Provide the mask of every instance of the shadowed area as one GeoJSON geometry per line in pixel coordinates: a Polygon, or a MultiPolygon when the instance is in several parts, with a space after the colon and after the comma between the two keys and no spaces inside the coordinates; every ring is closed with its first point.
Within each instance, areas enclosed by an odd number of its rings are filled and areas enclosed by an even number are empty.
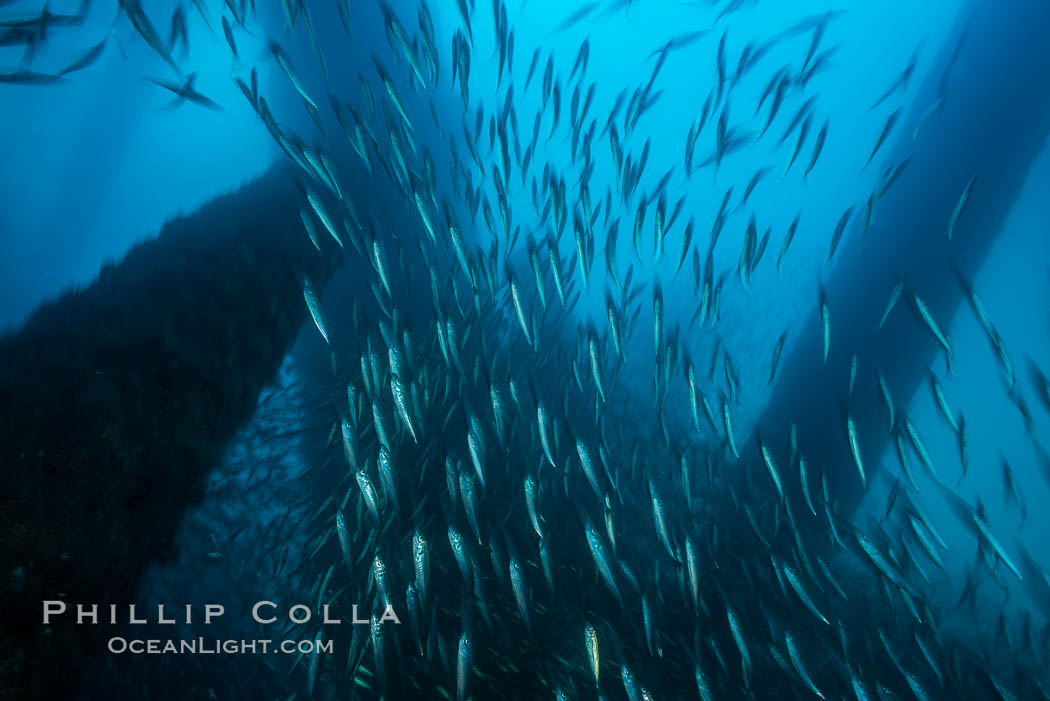
{"type": "Polygon", "coordinates": [[[5,566],[0,595],[0,693],[6,698],[42,698],[76,689],[83,656],[100,648],[105,628],[86,625],[50,629],[40,625],[42,599],[82,602],[129,602],[141,572],[149,562],[166,556],[183,510],[201,497],[205,474],[216,464],[234,430],[251,416],[262,388],[272,380],[307,312],[296,269],[321,282],[331,266],[302,233],[293,181],[285,168],[278,168],[239,190],[163,227],[158,238],[133,248],[119,264],[104,267],[95,283],[42,306],[18,332],[0,341],[1,446],[0,507],[0,560],[5,566]]]}

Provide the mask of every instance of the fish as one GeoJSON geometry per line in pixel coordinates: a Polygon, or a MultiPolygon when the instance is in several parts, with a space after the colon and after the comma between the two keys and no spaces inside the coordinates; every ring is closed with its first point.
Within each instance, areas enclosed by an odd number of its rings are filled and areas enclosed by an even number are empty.
{"type": "Polygon", "coordinates": [[[307,676],[307,696],[312,697],[316,682],[318,670],[319,658],[319,652],[323,638],[324,629],[319,629],[314,638],[313,643],[313,653],[310,659],[307,676]]]}
{"type": "Polygon", "coordinates": [[[296,72],[293,64],[290,58],[283,48],[276,41],[271,41],[269,45],[269,49],[275,60],[282,71],[302,98],[316,110],[318,106],[311,96],[300,77],[296,72]]]}
{"type": "Polygon", "coordinates": [[[986,520],[983,506],[979,498],[976,507],[971,507],[953,493],[948,492],[946,487],[940,484],[942,492],[946,497],[946,502],[960,520],[987,549],[1015,575],[1019,582],[1023,584],[1025,580],[1021,572],[998,539],[992,532],[986,520]]]}
{"type": "Polygon", "coordinates": [[[417,530],[413,535],[412,546],[415,580],[415,590],[419,593],[420,601],[425,603],[427,599],[429,568],[429,547],[425,538],[421,532],[417,530]]]}
{"type": "Polygon", "coordinates": [[[819,285],[818,298],[823,340],[823,362],[826,364],[830,348],[831,334],[830,311],[826,294],[823,285],[819,285]]]}
{"type": "Polygon", "coordinates": [[[390,450],[386,445],[379,445],[379,457],[376,462],[379,468],[379,481],[383,488],[383,490],[395,512],[400,510],[397,493],[397,478],[394,472],[394,460],[390,450]]]}
{"type": "Polygon", "coordinates": [[[693,239],[694,219],[691,217],[685,227],[681,244],[675,268],[675,277],[679,273],[685,261],[687,253],[690,249],[693,239]]]}
{"type": "Polygon", "coordinates": [[[807,115],[802,122],[799,132],[799,136],[793,153],[782,175],[782,179],[786,176],[801,152],[807,138],[811,122],[811,115],[807,115]]]}
{"type": "Polygon", "coordinates": [[[736,209],[738,210],[744,207],[753,191],[766,175],[772,170],[772,166],[764,166],[754,173],[752,177],[748,182],[741,200],[736,209]]]}
{"type": "Polygon", "coordinates": [[[736,446],[731,417],[727,401],[723,400],[723,417],[724,427],[726,434],[726,438],[734,457],[739,458],[740,454],[736,446]]]}
{"type": "Polygon", "coordinates": [[[822,152],[827,138],[829,126],[829,120],[825,120],[817,136],[810,162],[804,173],[803,178],[805,180],[816,165],[822,152]]]}
{"type": "Polygon", "coordinates": [[[41,85],[55,83],[61,80],[62,76],[57,74],[42,73],[30,70],[23,69],[15,71],[0,71],[0,83],[30,85],[41,85]]]}
{"type": "Polygon", "coordinates": [[[419,439],[412,414],[409,407],[408,393],[402,380],[397,374],[392,374],[391,381],[391,389],[395,404],[397,408],[398,414],[403,424],[408,430],[414,442],[418,443],[419,439]]]}
{"type": "Polygon", "coordinates": [[[622,607],[622,598],[614,576],[611,562],[605,549],[605,544],[600,535],[591,522],[588,520],[584,522],[587,543],[602,580],[622,607]]]}
{"type": "Polygon", "coordinates": [[[918,49],[912,55],[907,65],[897,76],[891,84],[867,111],[870,112],[876,109],[886,101],[890,97],[896,93],[906,88],[916,68],[918,59],[918,49]]]}
{"type": "Polygon", "coordinates": [[[356,472],[356,480],[358,484],[367,508],[369,512],[377,524],[382,523],[379,513],[379,503],[377,493],[365,468],[356,472]]]}
{"type": "Polygon", "coordinates": [[[936,339],[944,351],[947,365],[949,372],[952,372],[952,347],[949,339],[946,334],[942,331],[925,302],[920,298],[916,292],[912,290],[912,300],[915,308],[924,323],[936,339]]]}
{"type": "Polygon", "coordinates": [[[589,450],[585,444],[578,438],[576,440],[576,450],[581,466],[588,481],[599,500],[604,500],[604,494],[599,483],[593,460],[589,450]]]}
{"type": "Polygon", "coordinates": [[[884,326],[886,321],[898,302],[904,289],[905,283],[905,279],[902,275],[898,280],[891,292],[887,305],[880,319],[879,327],[880,329],[884,326]]]}
{"type": "Polygon", "coordinates": [[[947,231],[948,239],[951,240],[956,226],[972,195],[973,189],[976,180],[975,176],[968,181],[961,194],[953,210],[948,224],[947,231]]]}
{"type": "MultiPolygon", "coordinates": [[[[908,355],[909,372],[877,352],[895,339],[846,347],[854,331],[875,334],[874,319],[848,318],[849,304],[829,298],[827,268],[854,225],[858,242],[907,185],[908,154],[894,155],[856,200],[840,203],[820,266],[808,266],[800,217],[769,182],[775,164],[759,140],[786,161],[783,180],[799,160],[802,185],[829,156],[828,70],[837,55],[837,10],[749,29],[747,0],[708,3],[709,16],[633,35],[643,71],[612,87],[589,69],[632,47],[609,44],[605,26],[634,26],[638,2],[581,2],[551,17],[531,3],[458,1],[441,37],[433,3],[398,5],[382,0],[373,16],[342,0],[335,7],[344,30],[315,32],[306,3],[284,0],[284,28],[262,41],[295,105],[265,102],[266,64],[235,76],[236,85],[288,161],[302,198],[289,200],[290,258],[317,261],[293,273],[322,340],[295,352],[322,353],[289,391],[262,394],[249,434],[279,458],[292,435],[305,458],[290,491],[282,462],[245,460],[246,505],[259,522],[257,554],[217,532],[208,561],[270,574],[279,591],[298,586],[315,609],[353,599],[367,606],[368,627],[305,627],[303,638],[346,645],[346,662],[306,653],[278,672],[259,666],[256,686],[321,697],[338,688],[353,696],[476,698],[620,696],[636,700],[697,694],[701,699],[792,696],[962,698],[1000,684],[1019,699],[1032,689],[1044,646],[1011,605],[991,637],[977,624],[962,642],[938,613],[946,607],[976,617],[1009,568],[1042,611],[1047,578],[1004,529],[1026,524],[1028,477],[1010,467],[1014,446],[1004,445],[999,475],[1004,515],[963,500],[948,505],[977,544],[978,558],[951,558],[917,461],[936,484],[957,449],[963,477],[988,456],[972,437],[988,418],[923,357],[908,355]],[[800,364],[783,360],[794,318],[754,316],[775,295],[786,305],[797,287],[808,305],[816,282],[822,361],[831,383],[814,389],[799,368],[820,369],[815,353],[800,364]],[[758,394],[777,384],[841,396],[841,409],[778,425],[764,415],[758,394]],[[928,434],[927,416],[909,416],[907,375],[926,378],[957,445],[928,434]],[[409,610],[407,637],[384,625],[387,607],[409,610]],[[350,34],[385,33],[366,60],[350,34]],[[758,319],[771,333],[760,348],[745,338],[758,319]],[[270,404],[299,406],[306,412],[289,423],[270,404]],[[890,442],[898,460],[878,466],[873,455],[890,442]],[[782,235],[775,280],[764,257],[782,235]],[[871,486],[870,519],[853,508],[871,486]],[[335,70],[350,55],[357,80],[335,70]],[[313,123],[286,111],[303,107],[313,123]],[[700,182],[707,168],[718,187],[700,182]]],[[[1005,341],[970,284],[958,271],[960,287],[991,345],[1008,393],[1036,447],[1040,419],[1028,406],[1032,389],[1050,412],[1050,381],[1031,358],[1028,383],[1016,383],[1005,341]]],[[[882,329],[903,299],[952,363],[942,297],[888,273],[873,290],[882,329]]],[[[861,101],[886,119],[865,162],[833,169],[844,185],[863,176],[896,130],[905,106],[887,104],[907,92],[918,58],[861,101]]],[[[220,20],[230,51],[236,56],[258,19],[247,0],[227,0],[220,20]]],[[[103,55],[105,40],[55,74],[13,68],[8,82],[68,82],[103,55]]],[[[973,215],[971,178],[948,224],[949,239],[973,215]]],[[[162,79],[180,101],[192,99],[193,74],[162,79]]],[[[20,46],[28,30],[0,18],[0,44],[20,46]]],[[[979,496],[999,502],[996,486],[979,496]]],[[[893,67],[888,53],[871,59],[893,67]]]]}
{"type": "Polygon", "coordinates": [[[221,22],[225,38],[225,39],[234,57],[235,58],[239,59],[239,57],[236,44],[231,25],[229,23],[225,15],[222,15],[221,22]]]}
{"type": "Polygon", "coordinates": [[[1027,512],[1026,503],[1020,490],[1013,472],[1006,458],[1002,458],[1001,462],[1002,476],[1002,486],[1004,501],[1005,504],[1012,500],[1022,518],[1021,523],[1023,524],[1027,517],[1027,512]]]}
{"type": "Polygon", "coordinates": [[[663,295],[659,280],[655,280],[653,288],[653,322],[654,346],[656,355],[659,355],[661,346],[663,318],[663,295]]]}
{"type": "Polygon", "coordinates": [[[310,278],[303,276],[303,293],[309,311],[317,328],[325,342],[329,344],[329,337],[327,321],[318,296],[315,290],[313,283],[310,278]]]}
{"type": "Polygon", "coordinates": [[[936,480],[937,476],[935,472],[928,452],[915,426],[907,417],[903,417],[905,430],[908,438],[919,457],[922,464],[929,474],[936,480]]]}
{"type": "Polygon", "coordinates": [[[342,240],[333,221],[318,196],[314,191],[307,189],[306,193],[307,199],[314,213],[322,223],[325,229],[339,245],[342,249],[344,245],[342,240]]]}
{"type": "Polygon", "coordinates": [[[959,425],[948,404],[942,387],[935,374],[930,374],[930,386],[937,404],[942,413],[945,417],[954,432],[959,433],[959,425]]]}
{"type": "Polygon", "coordinates": [[[814,507],[809,485],[809,478],[808,480],[805,458],[799,454],[798,464],[799,468],[799,475],[803,496],[808,507],[813,516],[817,515],[816,510],[814,507]]]}
{"type": "Polygon", "coordinates": [[[212,26],[210,17],[204,0],[192,0],[194,5],[209,31],[214,34],[214,30],[212,26]]]}
{"type": "MultiPolygon", "coordinates": [[[[602,3],[598,0],[593,0],[579,7],[571,14],[554,28],[553,33],[558,34],[564,33],[567,30],[572,28],[594,13],[601,7],[602,3]]],[[[464,2],[467,0],[460,0],[464,2]]]]}
{"type": "Polygon", "coordinates": [[[158,79],[147,78],[151,82],[164,88],[175,94],[175,98],[161,108],[163,109],[172,109],[187,101],[204,107],[214,111],[222,111],[223,107],[198,91],[194,86],[196,75],[196,71],[189,74],[182,83],[174,83],[158,79]]]}
{"type": "Polygon", "coordinates": [[[698,613],[700,608],[699,589],[699,560],[692,537],[688,533],[685,537],[685,551],[690,597],[693,605],[694,613],[698,613]]]}
{"type": "Polygon", "coordinates": [[[748,649],[741,625],[738,618],[731,607],[726,606],[725,610],[729,625],[731,634],[741,658],[742,672],[745,688],[750,688],[751,684],[751,675],[752,667],[750,653],[748,649]]]}
{"type": "Polygon", "coordinates": [[[803,666],[797,646],[789,631],[785,636],[785,642],[792,665],[799,677],[807,687],[817,696],[823,699],[826,697],[815,685],[810,676],[803,666]]]}
{"type": "Polygon", "coordinates": [[[777,267],[778,279],[783,279],[782,272],[783,261],[797,231],[800,220],[801,213],[798,213],[789,226],[784,238],[780,252],[777,259],[777,267]]]}
{"type": "Polygon", "coordinates": [[[797,574],[785,563],[780,563],[780,569],[783,573],[785,579],[803,604],[815,617],[826,625],[831,625],[826,618],[817,608],[809,595],[805,590],[797,574]]]}
{"type": "Polygon", "coordinates": [[[892,431],[895,426],[895,414],[894,403],[887,383],[881,371],[876,367],[876,376],[883,401],[888,413],[889,421],[889,430],[892,431]]]}
{"type": "MultiPolygon", "coordinates": [[[[473,468],[483,489],[485,482],[485,474],[484,467],[486,462],[484,444],[478,430],[473,429],[468,432],[467,439],[467,446],[473,468]]],[[[464,474],[461,472],[461,483],[460,481],[461,494],[466,500],[471,494],[462,495],[464,474]]],[[[475,534],[477,535],[477,528],[475,528],[475,534]]]]}
{"type": "Polygon", "coordinates": [[[589,38],[585,38],[581,43],[578,49],[576,58],[566,82],[571,82],[579,69],[581,77],[586,71],[589,60],[590,48],[589,38]]]}
{"type": "Polygon", "coordinates": [[[597,632],[593,625],[588,621],[584,627],[585,646],[589,663],[590,670],[594,680],[595,685],[599,685],[600,669],[599,646],[597,632]]]}
{"type": "Polygon", "coordinates": [[[869,165],[881,148],[892,131],[900,115],[900,109],[897,109],[889,115],[864,166],[864,169],[869,165]]]}
{"type": "Polygon", "coordinates": [[[550,438],[551,432],[549,416],[540,402],[537,402],[537,422],[541,444],[544,456],[552,467],[556,467],[551,448],[551,442],[550,438]]]}
{"type": "Polygon", "coordinates": [[[890,564],[869,537],[862,533],[857,531],[854,536],[862,551],[888,581],[901,590],[909,594],[913,594],[913,589],[906,583],[902,577],[890,564]]]}
{"type": "Polygon", "coordinates": [[[852,399],[859,365],[859,359],[856,353],[854,353],[851,358],[850,377],[848,391],[848,397],[852,399]]]}
{"type": "Polygon", "coordinates": [[[861,479],[862,485],[866,486],[867,482],[863,462],[858,429],[855,421],[851,413],[847,412],[846,419],[847,436],[853,461],[861,479]]]}
{"type": "Polygon", "coordinates": [[[787,336],[787,332],[785,331],[780,335],[775,343],[770,364],[769,376],[767,382],[767,386],[771,384],[776,375],[776,373],[787,336]]]}
{"type": "Polygon", "coordinates": [[[181,72],[165,43],[162,39],[142,7],[140,0],[122,0],[119,4],[121,9],[127,17],[137,32],[154,52],[171,68],[177,76],[181,76],[181,72]]]}
{"type": "Polygon", "coordinates": [[[456,668],[457,701],[467,701],[470,680],[473,669],[473,652],[471,640],[468,631],[464,630],[459,639],[456,668]]]}
{"type": "Polygon", "coordinates": [[[784,492],[781,480],[773,459],[768,447],[759,434],[757,438],[759,449],[768,472],[774,484],[780,500],[784,500],[784,492]]]}
{"type": "Polygon", "coordinates": [[[108,36],[96,44],[83,51],[79,56],[68,63],[55,74],[56,77],[61,77],[82,69],[94,64],[102,54],[108,41],[108,36]]]}
{"type": "Polygon", "coordinates": [[[529,614],[530,605],[527,584],[521,564],[515,556],[512,556],[510,560],[510,578],[515,599],[517,603],[519,612],[522,617],[531,637],[532,633],[531,620],[529,614]]]}
{"type": "Polygon", "coordinates": [[[644,701],[640,690],[634,676],[625,664],[621,666],[621,678],[628,701],[644,701]]]}
{"type": "Polygon", "coordinates": [[[343,511],[339,509],[336,516],[336,525],[337,535],[344,563],[352,576],[353,573],[353,559],[350,548],[350,538],[348,529],[343,511]]]}
{"type": "Polygon", "coordinates": [[[671,558],[675,559],[674,549],[671,544],[668,524],[669,520],[661,498],[658,492],[651,482],[648,485],[654,520],[654,524],[658,538],[671,558]]]}
{"type": "Polygon", "coordinates": [[[828,255],[825,262],[830,262],[834,255],[845,231],[847,225],[855,207],[850,205],[840,217],[833,232],[828,255]]]}

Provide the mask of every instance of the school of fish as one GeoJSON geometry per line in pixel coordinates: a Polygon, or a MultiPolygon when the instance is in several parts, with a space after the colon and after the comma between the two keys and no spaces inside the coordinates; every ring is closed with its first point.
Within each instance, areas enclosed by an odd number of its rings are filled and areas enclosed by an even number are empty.
{"type": "MultiPolygon", "coordinates": [[[[363,604],[371,625],[298,631],[304,638],[338,636],[338,656],[303,655],[274,675],[273,698],[626,699],[1050,699],[1050,577],[1022,545],[989,525],[982,502],[968,504],[949,488],[967,475],[967,423],[941,381],[955,370],[949,330],[903,276],[886,303],[882,323],[908,306],[944,354],[928,375],[936,406],[958,440],[957,466],[930,451],[880,371],[855,354],[848,386],[861,371],[875,374],[900,470],[873,464],[852,406],[826,439],[846,441],[859,482],[891,485],[876,518],[838,514],[821,467],[809,463],[790,434],[748,436],[739,361],[719,339],[733,319],[722,306],[732,286],[761,305],[754,273],[764,260],[780,278],[807,217],[800,210],[779,233],[750,199],[766,181],[811,178],[838,126],[823,114],[814,79],[834,60],[837,10],[810,16],[769,36],[740,41],[734,19],[755,3],[739,0],[702,3],[695,23],[653,38],[643,83],[613,86],[591,79],[591,33],[643,0],[595,0],[569,5],[549,23],[554,34],[587,31],[573,56],[515,43],[515,20],[530,13],[529,3],[461,1],[440,9],[451,39],[439,35],[436,3],[361,0],[382,22],[385,50],[358,51],[369,28],[354,19],[366,10],[345,0],[335,2],[341,28],[356,57],[354,82],[338,79],[313,17],[331,11],[304,0],[281,0],[284,28],[266,35],[253,0],[193,1],[193,9],[241,61],[235,84],[286,157],[299,187],[302,230],[322,256],[340,257],[359,279],[358,299],[333,299],[316,280],[301,276],[304,303],[331,360],[331,388],[320,401],[330,420],[324,462],[311,469],[329,489],[296,527],[306,542],[301,561],[279,563],[271,576],[301,582],[299,598],[338,609],[363,604]],[[916,484],[929,476],[978,546],[961,588],[945,562],[949,549],[916,484]],[[276,116],[240,42],[263,36],[266,61],[297,95],[314,128],[301,135],[276,116]],[[643,120],[664,95],[685,89],[704,97],[698,115],[679,124],[643,120]],[[760,141],[779,155],[739,183],[718,177],[736,156],[760,141]],[[364,176],[397,192],[404,211],[383,213],[355,197],[355,182],[364,176]],[[1024,591],[1036,605],[1019,620],[986,611],[993,595],[1024,591]],[[652,143],[680,139],[682,160],[664,173],[648,166],[652,143]],[[697,80],[688,87],[660,79],[666,64],[691,61],[697,80]],[[711,214],[689,201],[694,189],[715,189],[720,206],[711,214]],[[715,248],[740,250],[735,269],[721,266],[715,248]],[[480,64],[495,65],[495,83],[470,79],[480,64]],[[400,626],[381,620],[388,606],[399,612],[400,626]],[[963,635],[965,620],[985,635],[963,635]]],[[[891,84],[874,89],[870,110],[878,122],[862,170],[879,167],[882,174],[867,200],[848,206],[826,235],[829,266],[848,240],[860,245],[881,200],[908,164],[880,158],[901,117],[903,96],[922,58],[918,49],[891,84]]],[[[187,8],[176,1],[166,39],[140,0],[120,0],[113,36],[138,35],[157,56],[148,78],[180,109],[224,109],[179,68],[179,48],[189,51],[187,8]]],[[[59,44],[90,8],[85,2],[76,14],[0,19],[0,45],[25,47],[21,67],[0,70],[0,83],[45,84],[88,69],[106,48],[108,37],[53,70],[37,68],[40,43],[59,44]]],[[[1021,387],[1027,381],[1050,412],[1050,380],[1034,360],[1022,377],[971,281],[959,281],[1035,448],[1046,457],[1021,387]]],[[[943,237],[957,239],[983,183],[974,172],[944,226],[943,237]]],[[[836,339],[829,310],[836,302],[817,279],[812,300],[821,322],[824,361],[836,339]]],[[[778,328],[761,370],[764,385],[773,385],[794,336],[778,328]]],[[[1022,493],[1006,460],[1002,462],[1003,499],[1024,519],[1036,496],[1022,493]]],[[[947,88],[925,115],[952,108],[947,88]]]]}

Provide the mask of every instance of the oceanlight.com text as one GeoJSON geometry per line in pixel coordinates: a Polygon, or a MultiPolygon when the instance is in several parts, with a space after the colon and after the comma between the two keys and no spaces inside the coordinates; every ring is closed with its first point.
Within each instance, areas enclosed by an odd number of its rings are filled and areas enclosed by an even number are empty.
{"type": "Polygon", "coordinates": [[[254,639],[248,640],[206,638],[202,637],[189,639],[149,639],[127,638],[117,636],[109,639],[107,646],[109,653],[138,655],[145,654],[291,654],[332,654],[334,650],[333,640],[313,639],[289,640],[254,639]]]}

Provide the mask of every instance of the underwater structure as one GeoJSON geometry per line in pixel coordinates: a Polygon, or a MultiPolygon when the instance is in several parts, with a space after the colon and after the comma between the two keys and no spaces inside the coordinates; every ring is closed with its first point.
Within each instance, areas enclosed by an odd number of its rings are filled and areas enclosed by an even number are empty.
{"type": "MultiPolygon", "coordinates": [[[[815,289],[813,309],[792,352],[782,361],[771,397],[755,429],[768,436],[787,436],[795,425],[799,451],[825,474],[842,511],[851,514],[865,492],[848,445],[846,419],[852,412],[866,464],[873,474],[895,435],[885,429],[887,421],[878,372],[894,398],[905,401],[924,383],[935,360],[947,352],[916,309],[916,295],[933,319],[949,320],[959,306],[970,303],[968,286],[997,235],[1031,167],[1050,135],[1050,95],[1039,88],[1039,77],[1050,71],[1050,51],[1035,37],[1050,28],[1050,9],[1044,3],[1023,1],[1004,3],[971,2],[961,13],[938,61],[903,118],[900,134],[887,157],[895,182],[869,199],[861,246],[846,240],[842,255],[828,271],[822,294],[815,289]],[[825,353],[820,295],[828,300],[829,343],[825,353]],[[949,232],[954,210],[965,196],[965,214],[949,232]],[[829,435],[829,427],[838,427],[839,435],[829,435]],[[882,320],[895,296],[894,309],[882,320]],[[859,352],[864,359],[853,368],[859,352]]],[[[751,440],[749,460],[757,466],[761,460],[751,440]]],[[[850,226],[861,229],[856,216],[850,226]]]]}
{"type": "MultiPolygon", "coordinates": [[[[104,268],[95,284],[43,305],[18,331],[0,340],[0,387],[5,415],[0,423],[0,458],[6,467],[0,480],[0,561],[10,565],[0,595],[0,699],[75,694],[87,661],[105,633],[81,627],[59,635],[40,626],[40,601],[56,596],[71,601],[127,601],[148,564],[167,556],[182,511],[200,499],[202,482],[239,426],[246,422],[308,317],[301,283],[306,276],[320,289],[337,267],[366,266],[321,236],[320,253],[302,233],[297,183],[283,166],[163,228],[156,239],[134,248],[121,262],[104,268]]],[[[855,425],[871,477],[890,437],[878,410],[880,387],[870,362],[875,362],[895,397],[907,397],[925,379],[928,368],[945,349],[916,312],[915,298],[921,299],[935,318],[945,319],[968,298],[961,278],[973,276],[1050,129],[1050,100],[1038,78],[1050,74],[1050,53],[1041,42],[1050,28],[1050,7],[1036,0],[974,3],[951,38],[935,71],[912,106],[889,159],[902,169],[880,194],[860,253],[847,236],[848,252],[830,269],[823,296],[830,301],[826,317],[817,303],[796,346],[783,360],[757,431],[766,436],[785,436],[795,424],[800,451],[826,475],[840,514],[848,517],[864,494],[847,440],[826,440],[828,426],[855,425]],[[950,250],[946,231],[962,195],[979,172],[950,250]],[[879,322],[899,281],[901,299],[883,325],[879,322]],[[865,365],[850,379],[855,351],[864,347],[865,365]],[[935,109],[945,90],[949,91],[952,110],[935,109]]],[[[761,470],[752,439],[742,458],[761,470]]]]}
{"type": "Polygon", "coordinates": [[[298,193],[288,168],[278,167],[259,179],[165,226],[156,238],[134,247],[119,263],[101,269],[97,282],[41,306],[19,331],[1,340],[3,456],[0,557],[7,567],[2,593],[0,687],[5,698],[48,698],[76,692],[88,650],[97,649],[102,630],[83,625],[56,634],[41,627],[41,601],[54,598],[72,601],[128,601],[146,565],[166,554],[184,509],[201,497],[205,475],[215,466],[233,432],[253,414],[261,390],[270,383],[307,314],[302,298],[301,275],[325,281],[335,261],[321,254],[299,232],[299,214],[291,204],[298,193]]]}

